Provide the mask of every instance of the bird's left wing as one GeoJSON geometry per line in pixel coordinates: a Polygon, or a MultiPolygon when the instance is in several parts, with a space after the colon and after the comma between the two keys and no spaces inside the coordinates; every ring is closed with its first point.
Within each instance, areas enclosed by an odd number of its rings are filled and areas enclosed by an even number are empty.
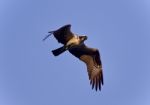
{"type": "Polygon", "coordinates": [[[74,35],[71,31],[71,25],[69,24],[67,25],[65,25],[54,31],[49,31],[51,32],[49,33],[53,32],[52,33],[56,39],[57,39],[59,43],[66,44],[70,39],[74,37],[74,35]]]}
{"type": "Polygon", "coordinates": [[[98,87],[100,91],[101,89],[101,85],[103,85],[103,79],[102,64],[100,59],[100,55],[98,50],[93,48],[89,48],[84,44],[80,46],[69,50],[69,52],[78,58],[86,64],[89,77],[90,83],[92,85],[92,89],[95,88],[97,92],[98,87]]]}

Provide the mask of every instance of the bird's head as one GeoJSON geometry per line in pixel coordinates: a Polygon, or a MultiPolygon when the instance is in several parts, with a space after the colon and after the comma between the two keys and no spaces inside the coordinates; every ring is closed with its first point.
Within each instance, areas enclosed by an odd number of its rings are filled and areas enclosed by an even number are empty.
{"type": "Polygon", "coordinates": [[[88,37],[86,36],[79,36],[80,40],[83,41],[87,40],[88,37]]]}

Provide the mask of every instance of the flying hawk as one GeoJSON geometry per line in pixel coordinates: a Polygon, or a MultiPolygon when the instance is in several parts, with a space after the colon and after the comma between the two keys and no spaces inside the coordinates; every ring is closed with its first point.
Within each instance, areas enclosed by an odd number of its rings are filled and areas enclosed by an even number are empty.
{"type": "Polygon", "coordinates": [[[100,59],[100,55],[98,49],[92,48],[87,47],[84,43],[85,40],[87,40],[87,36],[80,36],[71,32],[71,25],[69,24],[66,25],[54,31],[51,31],[49,32],[50,34],[46,36],[43,40],[47,39],[52,33],[56,39],[59,43],[63,44],[63,46],[54,50],[52,50],[52,52],[54,56],[58,56],[59,55],[67,50],[73,55],[78,58],[86,64],[89,78],[90,82],[91,86],[92,84],[92,89],[95,88],[96,92],[98,89],[101,90],[101,85],[103,85],[103,79],[102,64],[100,59]]]}

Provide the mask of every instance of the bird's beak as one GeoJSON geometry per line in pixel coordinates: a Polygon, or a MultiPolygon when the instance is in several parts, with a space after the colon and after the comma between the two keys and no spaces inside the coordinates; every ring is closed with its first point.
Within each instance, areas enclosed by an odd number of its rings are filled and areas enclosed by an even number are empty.
{"type": "Polygon", "coordinates": [[[89,38],[86,36],[84,36],[85,40],[87,40],[89,38]]]}

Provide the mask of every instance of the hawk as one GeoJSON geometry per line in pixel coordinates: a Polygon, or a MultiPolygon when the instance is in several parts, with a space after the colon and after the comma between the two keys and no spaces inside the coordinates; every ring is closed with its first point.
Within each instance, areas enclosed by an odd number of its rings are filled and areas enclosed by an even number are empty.
{"type": "Polygon", "coordinates": [[[54,31],[47,32],[49,33],[43,40],[43,41],[49,37],[52,33],[58,42],[59,43],[63,44],[63,46],[54,50],[52,50],[52,52],[54,56],[57,56],[68,50],[71,54],[78,58],[86,64],[87,68],[88,76],[89,76],[90,84],[92,85],[92,89],[96,88],[94,89],[97,91],[98,89],[101,90],[101,86],[103,85],[103,78],[102,63],[100,57],[100,55],[99,50],[94,48],[90,48],[84,44],[84,41],[87,40],[87,36],[80,36],[71,32],[71,25],[69,24],[67,24],[54,31]]]}

